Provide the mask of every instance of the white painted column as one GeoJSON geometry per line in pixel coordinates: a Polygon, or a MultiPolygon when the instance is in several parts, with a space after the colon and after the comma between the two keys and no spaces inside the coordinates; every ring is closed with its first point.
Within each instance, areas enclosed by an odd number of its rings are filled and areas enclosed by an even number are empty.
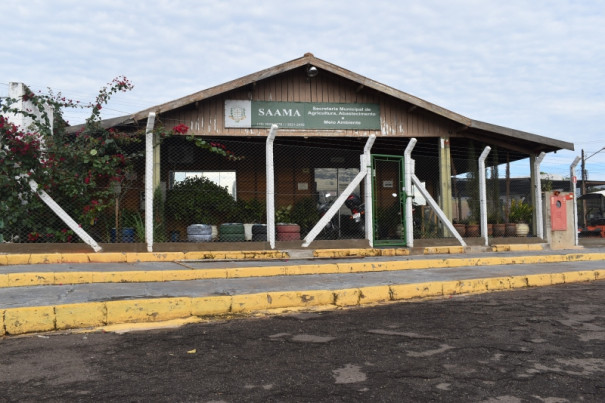
{"type": "Polygon", "coordinates": [[[579,245],[578,233],[577,229],[578,229],[577,205],[576,178],[575,168],[581,159],[578,155],[574,160],[570,166],[570,186],[572,190],[573,194],[573,228],[575,241],[574,245],[577,246],[579,245]]]}
{"type": "Polygon", "coordinates": [[[270,244],[271,249],[275,249],[275,202],[274,179],[274,167],[273,144],[277,132],[278,126],[273,123],[267,137],[266,144],[266,202],[267,224],[267,239],[270,244]]]}
{"type": "Polygon", "coordinates": [[[411,156],[412,151],[416,144],[417,140],[416,138],[411,138],[404,152],[404,181],[406,202],[405,207],[406,241],[406,246],[412,248],[414,243],[413,232],[413,208],[412,187],[413,163],[411,156]]]}
{"type": "Polygon", "coordinates": [[[546,153],[542,152],[535,158],[532,168],[533,177],[534,181],[534,216],[536,232],[536,236],[539,238],[543,238],[543,218],[542,199],[541,182],[540,169],[540,165],[546,153]]]}
{"type": "Polygon", "coordinates": [[[369,243],[369,247],[373,247],[373,211],[372,188],[371,152],[371,149],[375,140],[376,136],[372,134],[369,138],[364,148],[364,153],[361,157],[361,164],[360,171],[366,170],[366,174],[364,182],[365,194],[365,200],[364,204],[365,212],[365,236],[369,243]]]}
{"type": "Polygon", "coordinates": [[[146,159],[145,170],[145,235],[147,246],[147,252],[153,252],[153,216],[154,170],[154,135],[153,131],[155,118],[155,112],[150,112],[148,116],[146,131],[146,144],[145,155],[146,159]]]}
{"type": "Polygon", "coordinates": [[[481,234],[484,239],[485,246],[489,245],[488,239],[487,218],[486,185],[485,164],[485,160],[492,148],[487,145],[479,158],[478,164],[479,173],[478,171],[479,179],[479,187],[480,209],[480,220],[481,234]]]}

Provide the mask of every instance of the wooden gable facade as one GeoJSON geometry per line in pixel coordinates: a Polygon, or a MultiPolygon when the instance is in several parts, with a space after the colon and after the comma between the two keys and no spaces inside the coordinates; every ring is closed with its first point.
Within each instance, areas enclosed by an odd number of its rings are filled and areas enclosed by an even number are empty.
{"type": "MultiPolygon", "coordinates": [[[[144,127],[150,111],[156,114],[156,124],[169,128],[182,123],[189,127],[188,135],[224,142],[238,155],[247,155],[243,160],[229,161],[199,150],[186,151],[186,144],[168,143],[162,146],[160,175],[156,180],[169,184],[171,171],[180,170],[232,170],[237,172],[238,199],[263,198],[266,187],[264,145],[269,128],[241,128],[227,127],[225,120],[225,102],[229,100],[307,103],[372,104],[380,106],[380,127],[373,130],[351,129],[279,129],[275,144],[286,151],[275,154],[276,178],[276,206],[292,204],[314,192],[313,186],[305,187],[298,184],[313,184],[313,168],[333,166],[343,168],[359,167],[359,158],[367,138],[371,135],[377,136],[371,153],[402,155],[410,139],[415,138],[419,141],[413,155],[416,161],[416,174],[424,181],[429,192],[442,202],[452,198],[451,175],[467,172],[467,161],[450,157],[450,146],[462,150],[475,146],[479,154],[486,144],[499,150],[497,164],[534,157],[540,154],[564,149],[573,150],[573,144],[550,138],[474,120],[458,114],[325,61],[307,53],[302,57],[184,97],[167,103],[155,106],[131,115],[102,122],[105,126],[144,127]],[[316,69],[313,77],[308,74],[308,68],[316,69]]],[[[444,202],[444,210],[451,218],[451,208],[444,202]]],[[[375,197],[384,197],[391,190],[387,189],[375,197]]]]}

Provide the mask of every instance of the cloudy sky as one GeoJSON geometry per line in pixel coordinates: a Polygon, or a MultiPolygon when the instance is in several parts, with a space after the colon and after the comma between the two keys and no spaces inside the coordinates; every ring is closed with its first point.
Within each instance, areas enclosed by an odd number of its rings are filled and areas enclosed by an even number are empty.
{"type": "MultiPolygon", "coordinates": [[[[131,93],[119,95],[104,111],[104,118],[126,115],[302,56],[305,52],[468,117],[479,120],[574,143],[577,151],[547,155],[540,170],[554,174],[569,175],[569,165],[584,148],[590,179],[605,179],[605,151],[591,157],[605,145],[605,0],[429,0],[415,1],[303,0],[210,1],[99,0],[92,2],[77,0],[1,0],[2,36],[0,43],[0,96],[6,96],[9,81],[25,82],[34,90],[50,88],[76,100],[92,101],[100,88],[117,76],[126,75],[136,86],[131,93]]],[[[72,124],[81,123],[85,116],[72,112],[66,116],[72,124]]]]}

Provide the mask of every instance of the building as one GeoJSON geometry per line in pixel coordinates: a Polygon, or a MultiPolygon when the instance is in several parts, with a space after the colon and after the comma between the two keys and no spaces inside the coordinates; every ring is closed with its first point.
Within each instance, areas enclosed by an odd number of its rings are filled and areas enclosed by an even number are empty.
{"type": "MultiPolygon", "coordinates": [[[[402,195],[403,169],[401,161],[394,157],[401,157],[411,138],[419,140],[413,152],[415,172],[449,219],[455,218],[455,188],[451,178],[470,172],[482,150],[488,145],[492,149],[486,163],[490,166],[529,158],[528,176],[535,176],[534,163],[540,154],[564,149],[573,150],[573,144],[555,139],[471,119],[308,54],[302,57],[130,115],[101,122],[104,126],[125,130],[143,130],[151,112],[156,113],[155,128],[187,125],[188,133],[172,137],[156,147],[155,185],[168,192],[185,177],[203,176],[227,188],[229,193],[238,200],[264,200],[266,190],[264,145],[270,126],[276,124],[280,127],[275,142],[275,202],[278,212],[310,198],[315,205],[327,193],[342,191],[360,169],[360,157],[369,136],[377,136],[370,153],[378,158],[373,161],[373,190],[375,227],[381,228],[379,220],[402,222],[402,195]],[[227,149],[235,159],[207,152],[209,146],[227,149]],[[206,148],[197,147],[185,136],[192,136],[205,142],[206,148]]],[[[143,187],[143,172],[139,171],[137,191],[130,194],[126,203],[130,208],[137,208],[143,187]]],[[[182,232],[189,222],[171,222],[168,229],[182,232]]],[[[392,230],[374,236],[402,238],[392,230]]],[[[349,213],[343,207],[339,220],[349,213]]],[[[435,231],[433,236],[443,236],[443,231],[435,231]]],[[[355,191],[364,192],[363,184],[355,191]]],[[[222,217],[223,222],[232,218],[222,217]]]]}

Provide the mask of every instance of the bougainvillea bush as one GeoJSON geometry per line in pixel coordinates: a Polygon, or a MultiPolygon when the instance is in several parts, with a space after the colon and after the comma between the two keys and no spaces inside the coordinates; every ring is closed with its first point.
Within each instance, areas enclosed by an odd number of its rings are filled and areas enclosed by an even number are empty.
{"type": "MultiPolygon", "coordinates": [[[[124,218],[125,212],[120,202],[131,187],[136,172],[135,165],[143,163],[144,132],[135,128],[123,131],[104,127],[101,121],[101,111],[114,94],[131,90],[134,86],[124,77],[118,77],[101,89],[94,102],[84,105],[65,98],[58,94],[36,94],[27,89],[21,99],[4,99],[0,105],[0,219],[2,223],[0,232],[6,242],[75,242],[79,240],[40,198],[37,192],[32,191],[30,181],[35,181],[39,189],[47,193],[85,230],[98,241],[110,241],[112,228],[128,224],[124,218]],[[66,108],[89,108],[91,112],[82,128],[76,131],[62,117],[66,108]],[[28,127],[17,127],[8,120],[10,115],[23,115],[34,122],[28,127]],[[21,100],[26,106],[23,111],[17,107],[21,100]]],[[[232,161],[237,161],[244,158],[236,155],[221,143],[208,141],[188,134],[189,126],[178,124],[170,129],[165,128],[160,121],[154,132],[161,141],[176,135],[183,136],[197,147],[232,161]]],[[[161,228],[163,223],[157,221],[153,227],[161,228]]],[[[162,220],[162,214],[156,214],[156,220],[162,220]]]]}
{"type": "Polygon", "coordinates": [[[142,156],[139,135],[135,133],[125,133],[110,129],[105,129],[101,126],[100,111],[114,93],[132,90],[132,84],[124,77],[118,77],[100,91],[96,99],[92,104],[85,106],[51,93],[46,95],[35,94],[27,90],[21,99],[28,105],[23,111],[16,108],[19,100],[13,99],[4,100],[0,107],[0,214],[4,222],[3,234],[6,241],[23,242],[68,242],[77,240],[71,231],[30,188],[30,180],[34,180],[42,191],[46,192],[77,222],[88,231],[95,232],[95,225],[100,216],[113,207],[116,199],[115,190],[120,188],[133,170],[133,163],[142,156]],[[68,124],[62,118],[63,109],[87,107],[92,111],[82,130],[73,133],[67,130],[68,124]],[[8,121],[9,114],[20,114],[31,118],[34,122],[28,127],[17,127],[8,121]],[[54,117],[48,116],[48,110],[52,110],[54,117]]]}

